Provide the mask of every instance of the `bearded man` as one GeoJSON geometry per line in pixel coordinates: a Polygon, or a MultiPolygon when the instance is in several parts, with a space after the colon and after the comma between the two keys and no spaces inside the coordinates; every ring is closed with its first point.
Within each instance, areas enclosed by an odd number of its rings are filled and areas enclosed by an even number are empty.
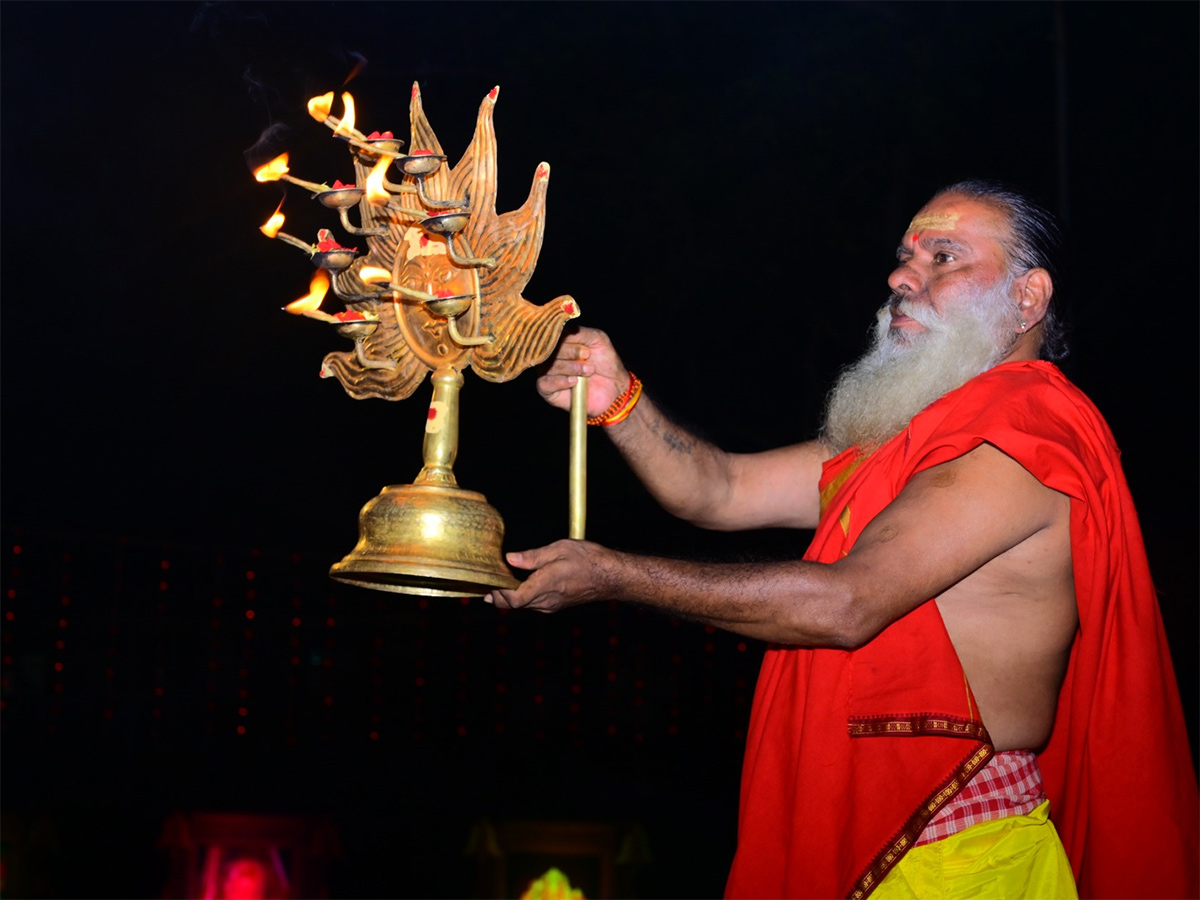
{"type": "Polygon", "coordinates": [[[532,572],[517,590],[496,590],[487,599],[499,607],[552,611],[597,599],[643,604],[769,642],[751,713],[741,791],[738,847],[726,889],[728,897],[1072,897],[1197,897],[1197,789],[1176,685],[1138,525],[1110,431],[1096,408],[1049,360],[1062,340],[1051,308],[1053,219],[1026,198],[985,183],[963,182],[940,191],[912,220],[902,239],[872,349],[837,380],[820,439],[760,453],[729,454],[665,419],[601,332],[585,329],[565,340],[538,388],[550,403],[565,408],[575,380],[588,375],[588,409],[664,509],[702,527],[725,530],[774,527],[816,529],[804,560],[761,564],[710,564],[636,556],[579,540],[509,555],[510,564],[532,572]]]}

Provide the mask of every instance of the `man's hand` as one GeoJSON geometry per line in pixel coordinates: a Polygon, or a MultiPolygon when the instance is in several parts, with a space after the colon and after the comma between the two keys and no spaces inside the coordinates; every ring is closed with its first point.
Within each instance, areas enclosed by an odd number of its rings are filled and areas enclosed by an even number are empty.
{"type": "Polygon", "coordinates": [[[589,328],[581,328],[575,333],[565,335],[554,356],[537,382],[537,388],[542,397],[553,406],[564,410],[570,407],[571,388],[580,376],[589,376],[587,414],[594,417],[601,414],[629,387],[629,373],[618,356],[609,338],[604,332],[589,328]]]}
{"type": "Polygon", "coordinates": [[[612,585],[614,553],[599,545],[587,541],[561,540],[548,546],[528,551],[507,553],[506,558],[511,566],[534,571],[521,586],[514,590],[495,590],[483,599],[499,608],[526,608],[546,612],[552,612],[600,599],[607,599],[606,592],[612,585]]]}

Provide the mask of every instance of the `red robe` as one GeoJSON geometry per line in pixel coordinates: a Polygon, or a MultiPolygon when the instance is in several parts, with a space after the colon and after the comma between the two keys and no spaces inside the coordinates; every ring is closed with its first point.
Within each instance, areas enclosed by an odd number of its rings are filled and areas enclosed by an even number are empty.
{"type": "MultiPolygon", "coordinates": [[[[1081,897],[1200,897],[1197,874],[1200,808],[1179,695],[1136,516],[1110,431],[1092,403],[1049,362],[1018,362],[997,366],[927,407],[897,436],[865,459],[852,448],[826,464],[821,483],[822,518],[805,559],[829,563],[846,555],[865,527],[918,472],[961,456],[986,441],[1014,459],[1043,483],[1071,498],[1070,526],[1075,587],[1080,623],[1060,697],[1052,737],[1039,758],[1054,820],[1077,878],[1081,897]]],[[[727,897],[865,897],[911,846],[924,826],[992,756],[992,747],[935,602],[929,600],[855,651],[772,646],[765,656],[751,716],[741,789],[738,848],[727,886],[727,897]]]]}

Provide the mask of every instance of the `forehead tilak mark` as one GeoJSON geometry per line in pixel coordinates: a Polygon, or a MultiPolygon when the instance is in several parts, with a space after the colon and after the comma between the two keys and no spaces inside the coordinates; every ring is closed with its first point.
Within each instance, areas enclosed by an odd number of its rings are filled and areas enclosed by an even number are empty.
{"type": "Polygon", "coordinates": [[[949,214],[939,214],[919,215],[912,220],[909,225],[909,231],[923,228],[928,229],[951,231],[955,229],[956,224],[960,216],[959,212],[949,214]]]}

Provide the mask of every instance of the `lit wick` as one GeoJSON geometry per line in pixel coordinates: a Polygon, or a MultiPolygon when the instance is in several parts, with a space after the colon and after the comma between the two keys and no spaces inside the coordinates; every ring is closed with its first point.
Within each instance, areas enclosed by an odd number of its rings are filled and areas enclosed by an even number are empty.
{"type": "Polygon", "coordinates": [[[363,266],[357,273],[358,278],[365,283],[382,287],[381,294],[394,293],[416,300],[424,302],[430,302],[439,299],[436,295],[416,289],[390,283],[390,274],[387,270],[377,266],[363,266]]]}
{"type": "Polygon", "coordinates": [[[317,269],[310,284],[310,292],[306,295],[285,306],[283,310],[291,314],[300,315],[335,324],[343,324],[336,316],[322,312],[319,307],[329,289],[330,283],[329,277],[323,270],[317,269]]]}
{"type": "Polygon", "coordinates": [[[317,252],[317,247],[306,243],[288,234],[281,231],[285,216],[280,212],[282,201],[280,206],[264,225],[260,226],[260,231],[271,238],[280,240],[306,252],[310,257],[317,252]]]}
{"type": "Polygon", "coordinates": [[[392,160],[386,157],[377,161],[365,181],[365,188],[366,198],[370,204],[387,208],[414,217],[424,217],[428,214],[423,210],[406,208],[393,198],[388,190],[395,190],[406,193],[416,193],[418,189],[409,185],[396,185],[389,182],[385,177],[385,173],[392,160]]]}
{"type": "Polygon", "coordinates": [[[288,174],[288,154],[284,153],[254,171],[254,176],[257,181],[264,182],[284,180],[305,188],[314,193],[318,193],[330,190],[328,186],[298,179],[288,174]]]}
{"type": "Polygon", "coordinates": [[[316,120],[324,123],[333,130],[335,136],[342,137],[359,146],[377,153],[392,154],[374,147],[367,141],[367,137],[355,128],[355,114],[353,97],[346,91],[342,95],[345,112],[341,119],[331,115],[331,111],[334,94],[331,90],[323,95],[310,99],[307,104],[309,113],[316,120]]]}

